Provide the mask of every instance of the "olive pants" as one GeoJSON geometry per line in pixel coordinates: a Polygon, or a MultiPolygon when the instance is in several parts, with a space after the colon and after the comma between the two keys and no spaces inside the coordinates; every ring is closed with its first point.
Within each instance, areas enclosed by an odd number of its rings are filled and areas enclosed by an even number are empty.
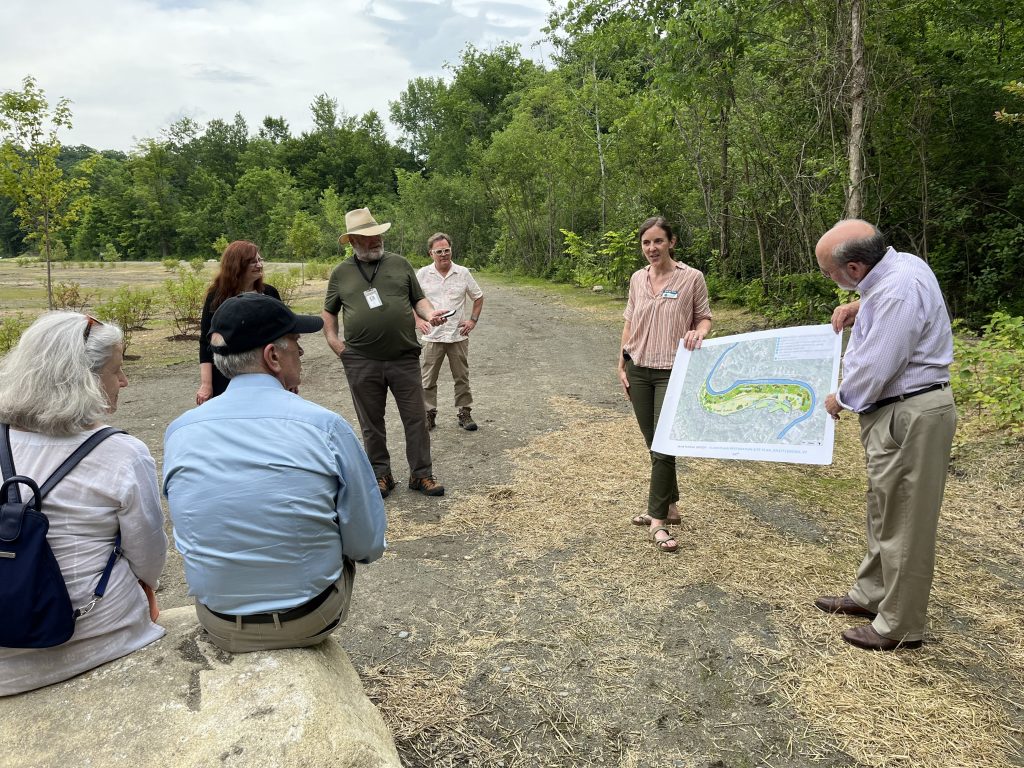
{"type": "MultiPolygon", "coordinates": [[[[626,360],[626,373],[630,386],[630,398],[633,409],[648,449],[651,447],[671,373],[671,369],[656,369],[637,366],[630,360],[626,360]]],[[[652,467],[647,512],[652,519],[663,520],[667,517],[669,504],[677,502],[679,498],[676,471],[676,461],[674,456],[650,451],[652,467]]]]}

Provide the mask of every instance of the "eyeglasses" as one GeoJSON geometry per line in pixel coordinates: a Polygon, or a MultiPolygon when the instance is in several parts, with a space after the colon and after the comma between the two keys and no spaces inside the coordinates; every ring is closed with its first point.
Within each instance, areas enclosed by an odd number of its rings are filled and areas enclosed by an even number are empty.
{"type": "Polygon", "coordinates": [[[443,248],[441,249],[434,249],[431,253],[438,255],[448,255],[452,253],[452,248],[443,248]]]}
{"type": "Polygon", "coordinates": [[[93,325],[103,325],[103,323],[94,317],[90,315],[86,315],[87,321],[83,334],[83,341],[88,341],[93,325]]]}

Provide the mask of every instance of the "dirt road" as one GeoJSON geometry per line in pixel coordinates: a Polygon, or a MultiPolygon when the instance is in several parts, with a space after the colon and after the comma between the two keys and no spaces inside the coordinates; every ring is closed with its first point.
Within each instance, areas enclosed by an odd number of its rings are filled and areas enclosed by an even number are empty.
{"type": "MultiPolygon", "coordinates": [[[[1011,572],[1020,537],[1011,520],[962,549],[953,515],[948,570],[937,575],[935,610],[942,624],[921,655],[896,658],[853,651],[837,640],[846,623],[808,608],[815,594],[845,587],[861,554],[862,463],[852,421],[842,421],[834,467],[812,468],[704,461],[680,463],[684,516],[679,555],[658,554],[628,518],[645,505],[646,453],[613,371],[621,325],[619,304],[595,311],[569,307],[555,295],[485,280],[484,318],[472,337],[470,359],[478,432],[458,430],[447,371],[441,375],[439,425],[432,435],[435,473],[448,489],[443,499],[428,499],[405,489],[404,445],[392,402],[389,412],[392,458],[400,488],[387,500],[390,550],[381,561],[359,570],[350,620],[337,635],[391,726],[404,761],[411,766],[696,766],[711,768],[884,765],[1024,765],[1010,725],[1020,711],[990,695],[1000,676],[1020,679],[1024,656],[1018,642],[996,648],[970,640],[982,613],[1021,620],[1021,580],[1006,576],[975,609],[963,607],[959,567],[984,547],[1011,572]],[[968,647],[977,659],[968,672],[947,657],[968,647]],[[960,716],[986,725],[957,736],[960,716]],[[912,733],[900,729],[907,712],[920,721],[912,733]],[[924,703],[906,700],[906,690],[921,691],[924,703]],[[959,685],[939,684],[950,673],[959,685]]],[[[148,366],[136,363],[115,422],[145,440],[159,460],[163,430],[170,419],[193,404],[197,365],[148,366]]],[[[341,369],[321,338],[307,338],[302,394],[356,422],[341,369]]],[[[160,596],[164,607],[188,604],[179,558],[172,553],[160,596]]],[[[1020,487],[990,493],[986,503],[1005,503],[1020,487]]],[[[733,316],[731,331],[748,330],[733,316]]]]}

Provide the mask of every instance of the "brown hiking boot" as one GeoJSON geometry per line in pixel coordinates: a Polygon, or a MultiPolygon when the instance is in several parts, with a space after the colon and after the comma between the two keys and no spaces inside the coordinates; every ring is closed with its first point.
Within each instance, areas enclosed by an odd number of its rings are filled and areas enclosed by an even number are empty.
{"type": "Polygon", "coordinates": [[[438,483],[432,475],[427,477],[411,477],[409,480],[409,488],[412,490],[417,490],[428,496],[440,496],[444,495],[444,486],[438,483]]]}
{"type": "Polygon", "coordinates": [[[427,425],[428,431],[434,430],[436,426],[437,409],[432,409],[427,411],[427,425]]]}
{"type": "Polygon", "coordinates": [[[382,498],[386,498],[396,486],[396,482],[390,473],[377,477],[378,487],[382,498]]]}
{"type": "Polygon", "coordinates": [[[471,408],[467,407],[463,407],[459,409],[458,416],[458,423],[460,427],[468,431],[476,431],[478,427],[471,417],[471,408]]]}

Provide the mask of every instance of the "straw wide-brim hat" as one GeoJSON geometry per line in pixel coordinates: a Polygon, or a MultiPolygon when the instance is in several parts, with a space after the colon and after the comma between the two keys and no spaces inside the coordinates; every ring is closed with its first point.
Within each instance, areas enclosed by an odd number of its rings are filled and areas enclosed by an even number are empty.
{"type": "Polygon", "coordinates": [[[373,236],[382,234],[390,228],[391,223],[387,222],[380,224],[373,217],[368,208],[362,208],[347,212],[345,218],[346,231],[339,239],[341,243],[350,243],[350,235],[365,236],[373,236]]]}

